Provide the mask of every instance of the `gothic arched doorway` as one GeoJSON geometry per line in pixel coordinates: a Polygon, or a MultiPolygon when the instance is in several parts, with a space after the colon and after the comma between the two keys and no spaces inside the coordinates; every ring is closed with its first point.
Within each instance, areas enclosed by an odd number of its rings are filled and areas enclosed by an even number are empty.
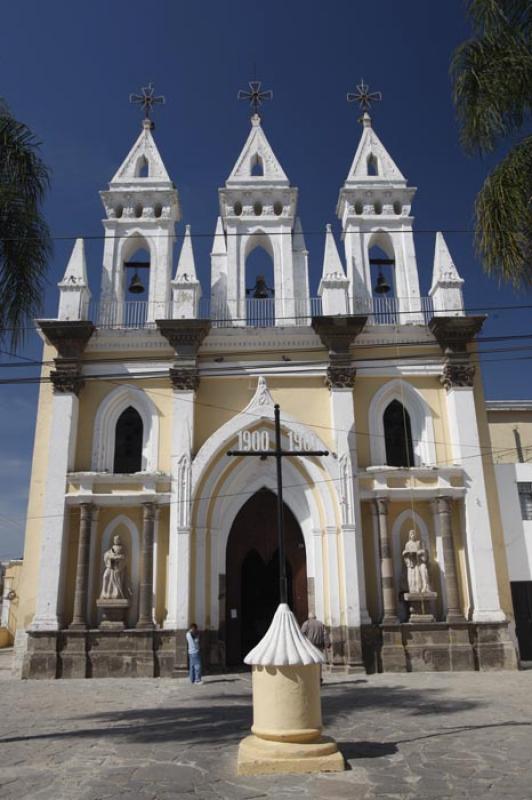
{"type": "MultiPolygon", "coordinates": [[[[239,665],[247,653],[262,637],[268,628],[279,601],[279,563],[276,519],[277,497],[271,492],[263,488],[247,501],[235,518],[228,541],[226,555],[226,664],[239,665]]],[[[293,514],[284,504],[285,538],[289,604],[300,624],[306,619],[308,611],[306,556],[304,541],[300,528],[293,514]]]]}

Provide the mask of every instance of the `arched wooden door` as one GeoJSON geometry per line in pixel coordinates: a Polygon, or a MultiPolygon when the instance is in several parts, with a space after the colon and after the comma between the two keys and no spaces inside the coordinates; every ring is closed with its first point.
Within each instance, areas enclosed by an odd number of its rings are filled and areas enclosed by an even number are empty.
{"type": "MultiPolygon", "coordinates": [[[[239,666],[247,652],[258,643],[267,630],[279,602],[279,569],[276,512],[277,497],[271,492],[265,489],[258,492],[246,502],[235,519],[229,537],[226,554],[226,664],[239,666]]],[[[289,604],[300,624],[306,619],[308,612],[306,557],[304,541],[299,525],[289,508],[284,504],[285,540],[289,604]]]]}

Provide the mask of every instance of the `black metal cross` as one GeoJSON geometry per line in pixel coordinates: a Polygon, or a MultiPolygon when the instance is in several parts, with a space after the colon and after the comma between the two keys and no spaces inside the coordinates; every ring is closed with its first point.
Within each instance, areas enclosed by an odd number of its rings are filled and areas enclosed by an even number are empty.
{"type": "Polygon", "coordinates": [[[129,103],[140,105],[144,108],[144,119],[151,119],[151,114],[153,106],[157,104],[165,104],[165,96],[154,96],[155,89],[150,81],[148,85],[149,86],[141,88],[142,95],[130,94],[129,99],[129,103]]]}
{"type": "Polygon", "coordinates": [[[281,440],[280,409],[279,403],[274,405],[275,435],[275,448],[264,450],[231,450],[227,452],[227,456],[255,456],[263,459],[269,456],[275,457],[277,472],[277,517],[280,587],[280,603],[288,603],[288,597],[285,551],[283,495],[282,468],[282,458],[292,456],[326,456],[330,452],[319,450],[283,450],[281,440]]]}
{"type": "Polygon", "coordinates": [[[347,93],[347,103],[358,102],[361,110],[366,111],[370,110],[372,102],[380,102],[382,99],[382,93],[379,91],[371,92],[368,85],[367,85],[362,78],[360,84],[356,85],[356,91],[347,93]]]}
{"type": "Polygon", "coordinates": [[[243,90],[239,90],[237,94],[237,99],[242,100],[249,101],[250,106],[253,108],[254,114],[257,114],[259,108],[265,100],[273,100],[273,90],[261,90],[262,82],[254,80],[248,83],[250,91],[243,90]]]}

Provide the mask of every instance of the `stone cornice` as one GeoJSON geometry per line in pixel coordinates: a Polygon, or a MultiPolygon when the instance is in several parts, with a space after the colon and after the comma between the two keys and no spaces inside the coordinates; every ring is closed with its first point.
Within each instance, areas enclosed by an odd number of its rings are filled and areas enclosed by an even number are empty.
{"type": "Polygon", "coordinates": [[[364,327],[367,320],[367,316],[322,316],[312,318],[312,327],[320,338],[323,345],[328,349],[329,361],[325,382],[329,389],[338,388],[353,388],[355,379],[356,371],[351,362],[351,346],[364,327]]]}
{"type": "Polygon", "coordinates": [[[207,335],[211,327],[211,322],[208,320],[194,319],[169,319],[167,320],[156,320],[157,326],[162,336],[167,339],[174,350],[177,358],[186,361],[195,362],[199,348],[207,335]]]}
{"type": "Polygon", "coordinates": [[[463,354],[467,352],[467,344],[471,342],[481,329],[486,318],[485,314],[476,316],[455,317],[444,317],[436,316],[431,319],[428,327],[440,345],[445,354],[463,354]]]}
{"type": "Polygon", "coordinates": [[[367,320],[367,316],[349,316],[339,315],[337,316],[320,316],[312,318],[312,326],[314,330],[320,338],[323,345],[328,349],[330,357],[339,356],[350,356],[350,347],[358,335],[362,332],[367,320]]]}
{"type": "Polygon", "coordinates": [[[95,329],[93,322],[81,320],[77,321],[51,320],[41,320],[35,321],[49,344],[55,347],[60,358],[69,359],[79,359],[83,353],[87,344],[95,329]]]}
{"type": "Polygon", "coordinates": [[[37,323],[47,342],[56,348],[58,355],[54,360],[56,369],[51,371],[50,378],[55,392],[60,394],[69,393],[78,395],[84,384],[81,372],[81,358],[88,342],[95,329],[94,325],[89,321],[38,320],[37,323]]]}

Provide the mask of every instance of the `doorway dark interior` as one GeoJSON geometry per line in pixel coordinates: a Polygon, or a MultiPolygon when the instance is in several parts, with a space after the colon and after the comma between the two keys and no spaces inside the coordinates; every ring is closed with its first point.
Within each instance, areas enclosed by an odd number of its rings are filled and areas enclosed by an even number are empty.
{"type": "MultiPolygon", "coordinates": [[[[242,507],[233,524],[229,538],[226,557],[226,665],[241,665],[244,657],[260,640],[267,631],[279,602],[279,562],[276,521],[277,498],[271,491],[264,489],[258,492],[242,507]]],[[[289,604],[300,624],[306,619],[308,611],[306,560],[304,540],[298,524],[289,508],[284,504],[286,564],[287,568],[289,604]]]]}
{"type": "Polygon", "coordinates": [[[511,582],[511,587],[516,629],[516,633],[519,645],[520,657],[522,661],[532,661],[532,582],[528,581],[511,582]]]}

